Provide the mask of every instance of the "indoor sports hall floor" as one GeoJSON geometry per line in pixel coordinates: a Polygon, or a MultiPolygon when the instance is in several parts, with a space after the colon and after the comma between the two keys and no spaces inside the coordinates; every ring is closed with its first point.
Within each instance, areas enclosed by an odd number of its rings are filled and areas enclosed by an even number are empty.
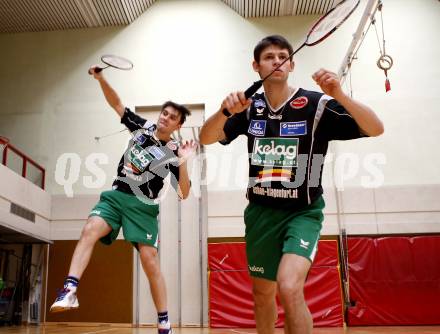
{"type": "MultiPolygon", "coordinates": [[[[8,327],[0,328],[0,333],[17,334],[101,334],[157,334],[157,328],[127,328],[105,327],[101,326],[97,327],[62,326],[63,325],[50,325],[37,327],[32,326],[24,327],[8,327]]],[[[398,327],[391,326],[389,327],[362,327],[340,328],[315,328],[312,334],[400,334],[404,333],[425,334],[429,334],[440,333],[440,326],[414,326],[398,327]]],[[[198,328],[173,328],[173,334],[256,334],[256,329],[220,329],[198,328]]],[[[275,334],[280,334],[284,332],[283,329],[276,329],[275,334]]]]}

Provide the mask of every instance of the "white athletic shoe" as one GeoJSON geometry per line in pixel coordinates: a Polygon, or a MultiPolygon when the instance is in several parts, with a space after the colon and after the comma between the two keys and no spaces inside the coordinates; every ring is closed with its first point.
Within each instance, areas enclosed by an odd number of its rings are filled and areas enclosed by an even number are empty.
{"type": "Polygon", "coordinates": [[[158,324],[158,334],[172,334],[172,330],[170,322],[162,322],[158,324]]]}
{"type": "Polygon", "coordinates": [[[76,287],[68,286],[59,292],[57,297],[55,301],[52,305],[50,309],[50,312],[61,312],[66,311],[71,309],[75,309],[79,307],[79,303],[76,294],[76,287]]]}

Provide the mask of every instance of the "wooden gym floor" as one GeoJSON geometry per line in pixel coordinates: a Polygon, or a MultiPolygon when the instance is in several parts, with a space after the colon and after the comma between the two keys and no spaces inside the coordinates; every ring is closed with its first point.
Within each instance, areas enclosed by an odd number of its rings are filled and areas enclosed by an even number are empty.
{"type": "MultiPolygon", "coordinates": [[[[122,328],[106,326],[92,327],[69,326],[57,325],[50,325],[48,326],[24,326],[0,327],[0,333],[11,334],[102,334],[157,334],[157,328],[122,328]]],[[[403,334],[409,333],[420,334],[429,334],[440,333],[440,326],[420,326],[398,327],[361,327],[339,328],[315,328],[312,334],[403,334]]],[[[188,328],[173,328],[173,334],[256,334],[256,329],[230,329],[188,328]]],[[[275,334],[283,334],[283,329],[277,329],[275,334]]]]}

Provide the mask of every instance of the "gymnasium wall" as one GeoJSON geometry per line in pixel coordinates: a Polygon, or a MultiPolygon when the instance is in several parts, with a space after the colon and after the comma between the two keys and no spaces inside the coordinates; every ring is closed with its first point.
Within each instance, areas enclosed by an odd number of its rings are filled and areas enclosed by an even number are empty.
{"type": "Polygon", "coordinates": [[[41,240],[50,240],[50,235],[51,200],[51,195],[34,184],[3,165],[0,163],[0,224],[19,233],[23,233],[41,240]],[[16,204],[35,214],[35,221],[33,222],[20,216],[11,213],[11,204],[16,204]]]}
{"type": "Polygon", "coordinates": [[[77,241],[67,240],[59,240],[49,247],[49,259],[47,289],[47,302],[43,311],[46,322],[66,322],[119,323],[132,324],[133,275],[132,248],[130,244],[120,240],[115,241],[111,248],[99,243],[95,246],[94,253],[87,271],[83,275],[81,282],[81,287],[78,291],[79,309],[71,312],[49,313],[49,309],[56,297],[57,289],[61,289],[65,276],[68,271],[70,261],[65,260],[71,258],[77,241]]]}
{"type": "MultiPolygon", "coordinates": [[[[440,232],[440,185],[407,185],[405,186],[389,186],[376,189],[370,189],[355,187],[346,187],[340,197],[340,220],[345,226],[348,234],[353,235],[399,234],[434,233],[440,232]]],[[[244,236],[245,227],[243,220],[243,211],[247,204],[244,191],[227,191],[223,192],[210,192],[208,198],[208,237],[239,237],[244,236]]],[[[324,211],[325,217],[321,234],[324,236],[339,235],[336,199],[334,188],[326,187],[324,191],[324,197],[326,204],[324,211]]]]}

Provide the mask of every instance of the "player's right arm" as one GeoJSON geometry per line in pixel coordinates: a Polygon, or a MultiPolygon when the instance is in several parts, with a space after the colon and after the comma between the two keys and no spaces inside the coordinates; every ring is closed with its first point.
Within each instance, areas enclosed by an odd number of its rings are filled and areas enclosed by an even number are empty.
{"type": "Polygon", "coordinates": [[[224,115],[222,111],[225,109],[229,111],[229,113],[233,115],[245,111],[249,107],[251,103],[251,99],[246,99],[246,98],[243,92],[235,92],[228,95],[223,101],[219,110],[206,121],[202,127],[200,134],[200,143],[204,145],[208,145],[226,139],[226,135],[224,131],[224,126],[229,117],[224,115]]]}
{"type": "Polygon", "coordinates": [[[97,73],[93,70],[98,66],[95,65],[90,67],[89,71],[93,76],[100,84],[103,93],[108,103],[117,113],[122,119],[125,111],[125,107],[122,103],[118,95],[114,89],[110,85],[103,76],[103,72],[101,71],[97,73]]]}

